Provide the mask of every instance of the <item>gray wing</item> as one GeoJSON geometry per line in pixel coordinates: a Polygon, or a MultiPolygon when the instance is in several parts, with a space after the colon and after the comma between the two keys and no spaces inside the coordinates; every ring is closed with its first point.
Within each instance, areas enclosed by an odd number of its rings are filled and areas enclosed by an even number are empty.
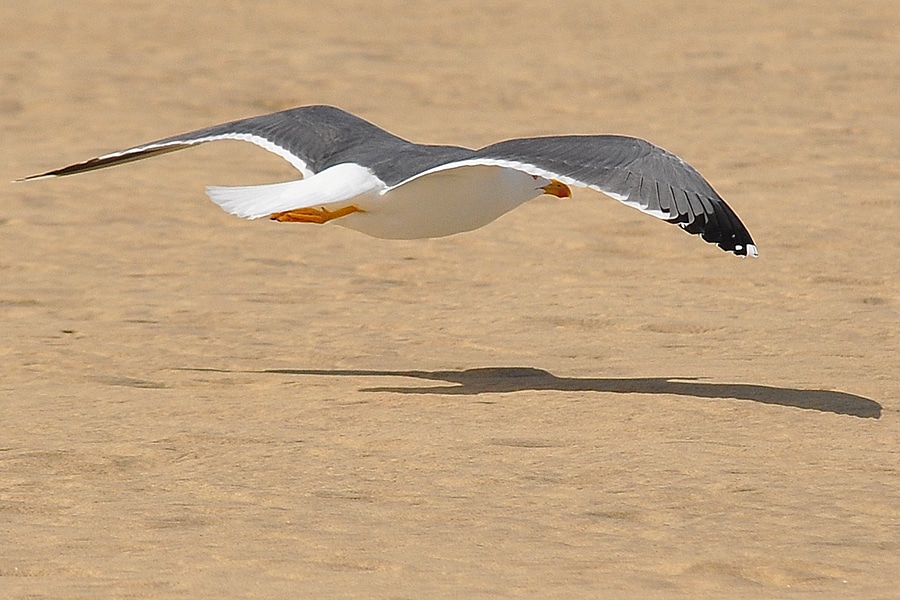
{"type": "Polygon", "coordinates": [[[502,163],[506,162],[532,173],[556,179],[568,184],[595,189],[639,210],[679,226],[690,234],[695,234],[727,251],[743,256],[757,256],[757,249],[749,232],[734,212],[697,170],[675,155],[642,139],[613,135],[579,136],[575,135],[517,139],[500,142],[477,150],[473,159],[485,159],[502,163]]]}
{"type": "Polygon", "coordinates": [[[179,150],[207,142],[228,139],[249,141],[282,157],[303,173],[306,177],[336,164],[352,162],[370,168],[375,175],[390,185],[440,164],[472,155],[472,150],[453,146],[428,146],[411,143],[343,110],[329,106],[308,106],[229,122],[165,138],[28,177],[23,180],[76,174],[130,162],[179,150]]]}

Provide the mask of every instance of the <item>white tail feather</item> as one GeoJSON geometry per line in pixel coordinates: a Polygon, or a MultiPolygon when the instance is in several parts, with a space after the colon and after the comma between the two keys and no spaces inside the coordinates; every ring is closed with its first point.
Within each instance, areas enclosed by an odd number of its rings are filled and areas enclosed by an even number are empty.
{"type": "Polygon", "coordinates": [[[254,219],[268,216],[273,213],[286,211],[298,208],[302,197],[301,191],[304,180],[264,185],[231,187],[213,186],[207,186],[206,192],[210,199],[229,213],[243,218],[254,219]]]}
{"type": "Polygon", "coordinates": [[[366,168],[353,163],[342,163],[319,172],[306,179],[266,185],[231,187],[210,186],[206,188],[207,195],[217,204],[229,213],[243,218],[254,219],[268,216],[274,213],[315,206],[339,205],[359,196],[386,189],[386,185],[366,168]]]}

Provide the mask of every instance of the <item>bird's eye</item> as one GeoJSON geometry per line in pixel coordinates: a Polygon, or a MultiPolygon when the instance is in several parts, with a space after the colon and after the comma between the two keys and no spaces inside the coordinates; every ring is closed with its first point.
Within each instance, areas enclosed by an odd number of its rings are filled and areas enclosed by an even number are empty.
{"type": "Polygon", "coordinates": [[[539,178],[537,175],[532,175],[533,179],[536,180],[539,178]]]}

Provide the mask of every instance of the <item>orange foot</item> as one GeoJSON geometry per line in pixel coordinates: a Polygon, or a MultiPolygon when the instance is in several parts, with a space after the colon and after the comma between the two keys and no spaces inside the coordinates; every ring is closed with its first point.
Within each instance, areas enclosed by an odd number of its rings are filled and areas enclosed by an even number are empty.
{"type": "Polygon", "coordinates": [[[351,205],[334,211],[330,211],[325,208],[303,208],[271,214],[269,218],[276,221],[283,222],[298,222],[323,224],[335,219],[357,212],[365,212],[355,206],[351,205]]]}

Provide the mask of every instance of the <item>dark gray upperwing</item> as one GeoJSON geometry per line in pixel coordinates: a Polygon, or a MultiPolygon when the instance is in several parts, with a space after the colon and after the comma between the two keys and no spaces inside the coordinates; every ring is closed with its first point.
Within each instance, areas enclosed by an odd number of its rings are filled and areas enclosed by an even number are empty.
{"type": "Polygon", "coordinates": [[[368,168],[389,186],[444,163],[465,158],[472,154],[472,149],[450,146],[431,146],[412,143],[344,110],[331,106],[315,105],[247,119],[211,128],[212,132],[233,130],[261,137],[301,159],[313,173],[344,163],[355,163],[368,168]]]}
{"type": "Polygon", "coordinates": [[[440,164],[465,158],[473,154],[470,149],[447,146],[426,146],[411,143],[334,106],[317,106],[302,107],[225,123],[158,140],[29,177],[24,180],[81,173],[168,153],[207,142],[228,139],[249,141],[281,156],[307,175],[338,164],[352,162],[370,168],[380,179],[391,185],[440,164]]]}
{"type": "Polygon", "coordinates": [[[591,188],[605,193],[633,207],[671,223],[677,224],[684,230],[737,255],[756,255],[757,249],[748,231],[738,217],[699,172],[677,156],[642,139],[612,135],[575,135],[517,139],[500,142],[477,150],[473,158],[486,158],[532,165],[569,184],[591,188]]]}

